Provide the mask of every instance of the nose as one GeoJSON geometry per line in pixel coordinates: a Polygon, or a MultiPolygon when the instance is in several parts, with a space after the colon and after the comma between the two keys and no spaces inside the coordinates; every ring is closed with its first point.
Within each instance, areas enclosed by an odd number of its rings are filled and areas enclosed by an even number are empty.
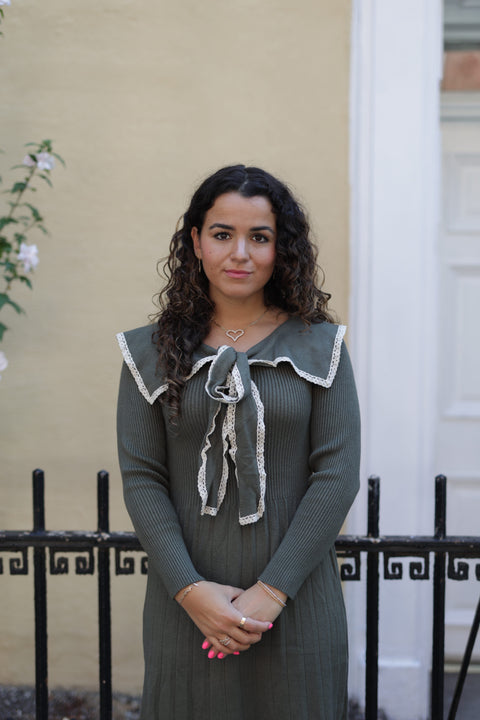
{"type": "Polygon", "coordinates": [[[235,241],[232,248],[232,258],[238,261],[245,261],[249,256],[247,239],[243,236],[238,236],[235,241]]]}

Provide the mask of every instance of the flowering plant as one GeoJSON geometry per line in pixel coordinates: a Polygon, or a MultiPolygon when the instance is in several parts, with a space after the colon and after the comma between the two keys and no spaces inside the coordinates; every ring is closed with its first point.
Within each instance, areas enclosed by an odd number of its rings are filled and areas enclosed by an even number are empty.
{"type": "MultiPolygon", "coordinates": [[[[52,140],[45,140],[40,143],[28,143],[29,151],[21,165],[14,166],[13,170],[23,169],[24,173],[23,179],[17,181],[2,193],[8,196],[6,213],[0,215],[0,270],[5,287],[0,288],[0,311],[9,306],[18,313],[23,312],[22,308],[10,298],[10,293],[13,282],[18,281],[32,288],[32,284],[28,274],[32,273],[39,261],[37,245],[27,242],[27,233],[38,230],[47,235],[42,216],[36,207],[26,200],[27,193],[37,191],[36,180],[42,180],[51,186],[50,173],[54,167],[56,158],[64,165],[63,159],[52,150],[52,140]]],[[[5,369],[8,362],[3,352],[0,352],[0,371],[5,369]]],[[[0,342],[7,327],[4,323],[0,321],[0,342]]]]}

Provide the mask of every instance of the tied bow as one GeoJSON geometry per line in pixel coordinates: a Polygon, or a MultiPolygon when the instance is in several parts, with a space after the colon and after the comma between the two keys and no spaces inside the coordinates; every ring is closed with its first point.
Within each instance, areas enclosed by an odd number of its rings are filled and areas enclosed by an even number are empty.
{"type": "Polygon", "coordinates": [[[255,522],[263,516],[265,493],[264,444],[265,439],[264,410],[257,387],[251,379],[247,355],[226,345],[219,348],[210,366],[205,389],[210,399],[209,422],[201,453],[201,462],[198,477],[198,488],[202,503],[201,514],[216,515],[223,501],[227,489],[229,455],[234,465],[239,494],[239,521],[242,526],[255,522]]]}

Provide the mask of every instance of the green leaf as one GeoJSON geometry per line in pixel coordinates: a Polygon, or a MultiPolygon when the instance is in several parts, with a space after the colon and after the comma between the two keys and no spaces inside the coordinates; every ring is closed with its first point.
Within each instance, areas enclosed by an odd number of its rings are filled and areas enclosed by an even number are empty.
{"type": "Polygon", "coordinates": [[[14,194],[22,192],[27,188],[27,183],[25,182],[18,182],[14,184],[9,192],[12,194],[14,194]]]}
{"type": "Polygon", "coordinates": [[[39,177],[46,181],[49,186],[52,187],[53,187],[53,185],[49,177],[43,173],[38,175],[40,176],[39,177]]]}
{"type": "MultiPolygon", "coordinates": [[[[4,242],[6,241],[2,240],[0,242],[0,258],[1,258],[3,254],[7,255],[11,252],[12,247],[9,242],[4,242]]],[[[3,265],[6,263],[2,262],[1,264],[3,265]]]]}
{"type": "Polygon", "coordinates": [[[66,164],[63,158],[58,154],[54,152],[51,153],[65,168],[66,164]]]}
{"type": "Polygon", "coordinates": [[[14,308],[16,312],[20,314],[24,312],[22,308],[16,303],[10,299],[6,293],[0,293],[0,309],[5,305],[9,305],[13,307],[14,308]]]}
{"type": "Polygon", "coordinates": [[[43,234],[48,235],[49,233],[47,229],[42,225],[37,225],[37,227],[41,232],[42,230],[43,234]]]}
{"type": "Polygon", "coordinates": [[[24,203],[25,206],[29,208],[35,221],[39,222],[43,220],[43,219],[38,209],[29,203],[24,203]]]}
{"type": "Polygon", "coordinates": [[[33,289],[33,286],[29,278],[25,276],[19,276],[19,280],[24,283],[31,289],[33,289]]]}
{"type": "Polygon", "coordinates": [[[17,223],[18,221],[17,219],[8,217],[0,217],[0,230],[1,230],[7,225],[13,223],[17,223]]]}
{"type": "Polygon", "coordinates": [[[3,338],[3,336],[4,332],[9,328],[6,325],[0,322],[0,342],[3,338]]]}

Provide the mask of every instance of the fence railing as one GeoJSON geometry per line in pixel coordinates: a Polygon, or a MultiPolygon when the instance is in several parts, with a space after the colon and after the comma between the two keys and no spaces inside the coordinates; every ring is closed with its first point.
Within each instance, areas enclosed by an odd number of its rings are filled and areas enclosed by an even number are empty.
{"type": "MultiPolygon", "coordinates": [[[[435,480],[435,530],[433,536],[380,536],[379,531],[380,480],[374,476],[368,480],[368,520],[366,536],[340,535],[336,543],[337,556],[341,559],[340,573],[343,581],[358,581],[362,579],[363,557],[366,553],[366,645],[365,720],[378,720],[378,667],[380,559],[383,555],[383,580],[400,580],[403,576],[403,563],[391,561],[395,558],[409,558],[409,578],[419,581],[430,581],[433,560],[433,608],[431,682],[431,720],[444,720],[444,672],[445,590],[446,578],[459,581],[468,579],[470,567],[466,559],[479,559],[475,566],[475,578],[480,581],[480,536],[446,536],[446,477],[438,476],[435,480]]],[[[98,592],[99,672],[100,720],[112,720],[111,598],[111,555],[114,550],[114,571],[116,575],[135,574],[135,559],[123,552],[141,552],[140,573],[147,574],[147,559],[136,536],[130,532],[109,532],[109,474],[102,470],[97,476],[97,500],[98,522],[96,531],[49,531],[45,530],[44,472],[36,469],[33,473],[33,531],[0,531],[0,552],[19,553],[8,561],[10,575],[28,575],[30,567],[29,548],[33,548],[35,629],[36,720],[48,720],[47,576],[69,573],[69,554],[75,554],[75,574],[80,575],[93,575],[97,566],[98,592]]],[[[480,622],[480,599],[469,636],[447,720],[454,720],[462,692],[480,622]]],[[[4,573],[4,562],[0,554],[0,575],[4,573]]]]}

